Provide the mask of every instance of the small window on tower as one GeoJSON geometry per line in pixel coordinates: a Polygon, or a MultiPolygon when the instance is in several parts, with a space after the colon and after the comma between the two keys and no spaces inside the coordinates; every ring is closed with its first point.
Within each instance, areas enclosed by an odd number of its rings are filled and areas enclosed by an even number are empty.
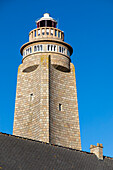
{"type": "Polygon", "coordinates": [[[47,46],[48,51],[50,51],[50,45],[47,46]]]}
{"type": "Polygon", "coordinates": [[[32,53],[32,47],[30,47],[30,53],[32,53]]]}
{"type": "Polygon", "coordinates": [[[46,29],[46,34],[49,35],[49,29],[46,29]]]}
{"type": "Polygon", "coordinates": [[[37,51],[37,46],[34,46],[34,52],[37,51]]]}
{"type": "Polygon", "coordinates": [[[62,46],[62,54],[64,52],[64,48],[62,46]]]}
{"type": "Polygon", "coordinates": [[[42,45],[40,45],[40,51],[42,51],[42,45]]]}
{"type": "Polygon", "coordinates": [[[56,45],[54,45],[54,51],[56,51],[56,45]]]}
{"type": "Polygon", "coordinates": [[[39,51],[39,44],[37,47],[37,51],[39,51]]]}
{"type": "Polygon", "coordinates": [[[59,52],[61,52],[61,46],[59,46],[59,52]]]}
{"type": "Polygon", "coordinates": [[[53,45],[51,45],[51,51],[53,51],[53,45]]]}
{"type": "Polygon", "coordinates": [[[65,47],[64,49],[64,55],[65,53],[65,47]]]}
{"type": "Polygon", "coordinates": [[[30,96],[30,101],[33,101],[33,93],[31,93],[30,96]]]}
{"type": "Polygon", "coordinates": [[[62,111],[62,104],[59,104],[59,111],[62,111]]]}

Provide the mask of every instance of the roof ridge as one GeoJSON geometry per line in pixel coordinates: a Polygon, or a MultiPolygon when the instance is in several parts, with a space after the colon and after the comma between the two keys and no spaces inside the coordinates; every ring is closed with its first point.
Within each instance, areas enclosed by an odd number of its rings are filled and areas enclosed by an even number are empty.
{"type": "Polygon", "coordinates": [[[14,135],[1,132],[0,133],[0,134],[7,135],[5,136],[10,136],[18,138],[25,140],[28,140],[41,143],[47,144],[53,146],[59,147],[67,149],[81,152],[89,154],[94,154],[89,152],[84,151],[71,148],[67,147],[66,147],[59,145],[54,144],[41,141],[35,140],[28,138],[23,137],[14,135]]]}

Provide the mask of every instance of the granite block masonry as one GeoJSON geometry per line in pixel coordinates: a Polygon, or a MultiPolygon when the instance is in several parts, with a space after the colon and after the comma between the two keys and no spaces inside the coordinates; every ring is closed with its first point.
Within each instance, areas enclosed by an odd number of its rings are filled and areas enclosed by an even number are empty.
{"type": "Polygon", "coordinates": [[[22,46],[20,50],[23,57],[22,62],[18,69],[17,85],[15,107],[14,123],[13,132],[14,135],[32,139],[54,144],[75,149],[81,150],[81,142],[80,133],[79,118],[78,109],[77,94],[76,83],[75,70],[74,66],[71,62],[70,56],[72,55],[73,50],[71,46],[64,41],[64,32],[56,28],[57,22],[46,13],[40,20],[36,21],[37,28],[33,30],[29,33],[29,41],[22,46]]]}

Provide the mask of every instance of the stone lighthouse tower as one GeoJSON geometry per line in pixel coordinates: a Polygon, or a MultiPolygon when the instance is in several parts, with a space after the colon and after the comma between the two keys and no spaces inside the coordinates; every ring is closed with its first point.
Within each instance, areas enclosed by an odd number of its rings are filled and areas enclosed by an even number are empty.
{"type": "Polygon", "coordinates": [[[80,135],[79,120],[77,98],[76,82],[75,75],[75,70],[70,58],[72,54],[73,50],[71,46],[64,41],[64,32],[56,28],[57,23],[54,19],[50,17],[48,13],[45,13],[41,19],[36,21],[37,28],[29,32],[29,41],[22,46],[20,50],[23,57],[22,62],[18,69],[17,86],[16,95],[15,110],[14,121],[13,134],[19,136],[50,143],[63,146],[77,149],[81,150],[81,142],[80,135]]]}

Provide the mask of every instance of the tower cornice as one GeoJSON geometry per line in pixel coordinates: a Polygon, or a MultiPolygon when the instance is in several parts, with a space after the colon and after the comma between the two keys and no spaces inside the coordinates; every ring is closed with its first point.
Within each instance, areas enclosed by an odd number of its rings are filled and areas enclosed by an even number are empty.
{"type": "Polygon", "coordinates": [[[73,48],[71,47],[72,46],[67,43],[63,41],[55,39],[53,39],[47,38],[49,39],[45,38],[47,39],[42,38],[42,39],[35,40],[30,42],[28,42],[22,45],[21,49],[20,47],[20,52],[22,56],[23,54],[23,49],[27,46],[34,43],[39,42],[50,42],[61,43],[61,44],[66,46],[69,50],[70,52],[70,56],[71,56],[73,52],[73,48]]]}

